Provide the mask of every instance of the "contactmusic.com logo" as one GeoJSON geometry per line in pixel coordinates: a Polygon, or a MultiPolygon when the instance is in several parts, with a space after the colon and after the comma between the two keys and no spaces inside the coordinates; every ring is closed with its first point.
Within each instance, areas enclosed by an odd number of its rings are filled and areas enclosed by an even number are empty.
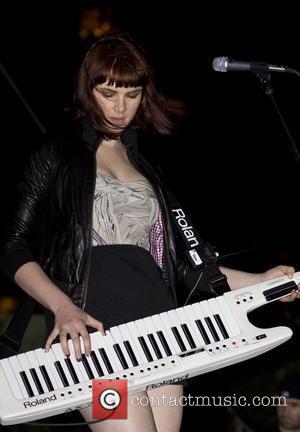
{"type": "Polygon", "coordinates": [[[127,419],[128,413],[128,380],[92,380],[93,390],[92,415],[94,420],[99,419],[127,419]]]}

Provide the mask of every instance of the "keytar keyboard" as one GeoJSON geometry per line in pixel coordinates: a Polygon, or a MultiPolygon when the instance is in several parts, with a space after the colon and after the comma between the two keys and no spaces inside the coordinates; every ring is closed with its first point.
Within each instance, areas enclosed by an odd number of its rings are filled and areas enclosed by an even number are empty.
{"type": "Polygon", "coordinates": [[[90,356],[82,355],[82,361],[78,362],[75,357],[72,341],[68,341],[71,356],[67,358],[63,353],[60,343],[52,344],[50,351],[46,353],[40,348],[0,360],[0,420],[2,425],[8,425],[31,421],[63,413],[90,405],[92,401],[92,379],[127,379],[129,393],[149,389],[195,376],[249,359],[270,350],[288,340],[292,335],[292,331],[287,327],[259,328],[250,323],[247,316],[248,312],[290,293],[300,283],[300,272],[296,272],[291,280],[285,276],[237,290],[228,292],[220,296],[110,328],[104,337],[100,332],[90,333],[92,350],[90,356]]]}

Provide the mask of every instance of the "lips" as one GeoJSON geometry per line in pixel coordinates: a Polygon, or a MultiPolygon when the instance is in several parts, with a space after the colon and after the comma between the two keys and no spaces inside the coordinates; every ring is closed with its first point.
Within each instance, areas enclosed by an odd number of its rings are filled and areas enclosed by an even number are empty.
{"type": "Polygon", "coordinates": [[[126,120],[126,118],[119,118],[111,117],[109,118],[112,123],[117,124],[124,124],[124,123],[126,120]]]}

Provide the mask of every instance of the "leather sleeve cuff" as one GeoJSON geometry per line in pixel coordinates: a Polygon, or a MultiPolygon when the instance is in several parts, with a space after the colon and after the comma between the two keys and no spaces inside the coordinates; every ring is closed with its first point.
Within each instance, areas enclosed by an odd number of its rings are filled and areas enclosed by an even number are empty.
{"type": "Polygon", "coordinates": [[[0,258],[0,265],[3,270],[8,276],[10,278],[14,281],[14,277],[18,269],[23,265],[28,262],[36,261],[36,260],[27,248],[18,248],[20,249],[11,248],[6,251],[0,258]]]}

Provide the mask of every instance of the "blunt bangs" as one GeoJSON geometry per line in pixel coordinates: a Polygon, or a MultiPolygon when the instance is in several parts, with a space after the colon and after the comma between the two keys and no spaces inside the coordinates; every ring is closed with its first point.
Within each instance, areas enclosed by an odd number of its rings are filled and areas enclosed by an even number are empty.
{"type": "Polygon", "coordinates": [[[140,86],[145,87],[149,81],[149,77],[146,68],[134,61],[134,59],[128,59],[128,56],[126,57],[119,56],[115,58],[111,57],[107,57],[103,59],[99,68],[92,80],[92,88],[99,84],[106,82],[110,85],[114,85],[117,87],[138,87],[140,86]]]}

